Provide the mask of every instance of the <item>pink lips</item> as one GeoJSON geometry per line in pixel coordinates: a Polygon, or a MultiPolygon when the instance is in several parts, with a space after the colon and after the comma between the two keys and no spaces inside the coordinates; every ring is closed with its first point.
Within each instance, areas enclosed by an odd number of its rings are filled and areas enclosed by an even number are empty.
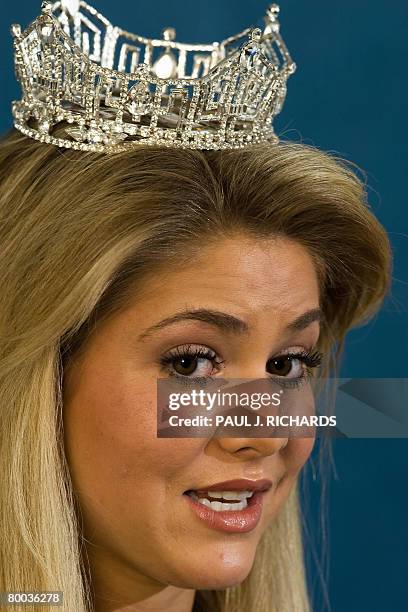
{"type": "Polygon", "coordinates": [[[184,496],[191,508],[200,519],[210,527],[216,530],[226,532],[244,533],[253,530],[256,526],[261,518],[264,493],[271,488],[272,483],[269,479],[264,479],[253,481],[246,479],[236,479],[222,482],[207,486],[194,489],[195,493],[215,491],[232,490],[239,491],[245,490],[254,491],[252,497],[248,499],[248,504],[246,508],[236,511],[232,510],[220,511],[216,511],[198,502],[188,495],[184,496]]]}
{"type": "Polygon", "coordinates": [[[268,479],[260,479],[255,481],[247,479],[235,479],[217,483],[213,485],[198,488],[193,490],[198,491],[212,491],[235,490],[240,491],[244,490],[257,491],[266,491],[272,486],[272,482],[268,479]]]}

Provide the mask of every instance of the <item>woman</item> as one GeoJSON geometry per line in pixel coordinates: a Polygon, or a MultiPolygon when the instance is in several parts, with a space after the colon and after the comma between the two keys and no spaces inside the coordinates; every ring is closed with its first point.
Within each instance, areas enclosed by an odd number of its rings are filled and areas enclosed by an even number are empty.
{"type": "Polygon", "coordinates": [[[367,205],[363,186],[349,166],[307,145],[283,143],[226,151],[198,151],[145,146],[111,155],[62,149],[29,139],[13,130],[0,144],[0,268],[2,283],[0,306],[1,534],[1,590],[64,591],[64,611],[139,611],[306,612],[310,607],[305,581],[297,490],[299,475],[312,450],[313,438],[221,438],[161,439],[156,437],[156,380],[160,377],[260,377],[297,378],[335,371],[347,330],[368,320],[379,308],[390,283],[390,253],[387,235],[367,205]],[[209,488],[239,493],[262,488],[263,508],[258,522],[247,529],[226,530],[201,519],[190,494],[194,491],[211,498],[209,488]]]}

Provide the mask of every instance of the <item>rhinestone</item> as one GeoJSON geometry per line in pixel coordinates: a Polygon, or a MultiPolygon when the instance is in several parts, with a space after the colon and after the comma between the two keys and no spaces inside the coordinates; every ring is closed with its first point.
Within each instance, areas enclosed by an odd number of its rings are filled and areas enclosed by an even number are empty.
{"type": "Polygon", "coordinates": [[[21,27],[20,25],[15,23],[16,24],[12,24],[10,30],[13,37],[18,38],[21,36],[21,27]]]}
{"type": "Polygon", "coordinates": [[[73,17],[74,17],[79,10],[79,0],[61,0],[61,5],[63,9],[67,12],[73,17]]]}
{"type": "Polygon", "coordinates": [[[73,127],[75,128],[66,128],[65,130],[68,135],[72,136],[75,140],[80,141],[84,140],[85,134],[83,130],[77,127],[73,127]]]}
{"type": "Polygon", "coordinates": [[[115,134],[121,134],[123,133],[123,129],[121,124],[112,124],[114,125],[110,126],[110,131],[115,134]]]}
{"type": "Polygon", "coordinates": [[[162,35],[164,40],[169,41],[171,41],[175,40],[176,36],[176,32],[175,28],[171,27],[169,27],[164,29],[162,35]]]}
{"type": "Polygon", "coordinates": [[[119,143],[124,139],[128,137],[126,134],[120,133],[122,134],[106,135],[106,133],[103,137],[103,143],[111,145],[119,143]]]}
{"type": "Polygon", "coordinates": [[[41,36],[44,42],[47,43],[51,43],[54,37],[54,32],[53,27],[50,23],[50,25],[46,25],[41,28],[41,36]]]}
{"type": "Polygon", "coordinates": [[[170,50],[166,50],[157,61],[153,64],[153,69],[157,76],[161,79],[169,79],[175,77],[177,74],[177,61],[174,55],[170,50]]]}
{"type": "Polygon", "coordinates": [[[87,141],[93,143],[93,144],[101,142],[103,139],[103,134],[98,130],[94,128],[90,128],[87,133],[86,135],[87,141]]]}
{"type": "Polygon", "coordinates": [[[45,120],[42,121],[38,123],[38,130],[43,133],[48,133],[50,126],[50,125],[49,121],[45,120]]]}
{"type": "Polygon", "coordinates": [[[43,13],[47,14],[51,14],[52,12],[52,3],[47,0],[43,0],[41,4],[41,9],[43,13]]]}

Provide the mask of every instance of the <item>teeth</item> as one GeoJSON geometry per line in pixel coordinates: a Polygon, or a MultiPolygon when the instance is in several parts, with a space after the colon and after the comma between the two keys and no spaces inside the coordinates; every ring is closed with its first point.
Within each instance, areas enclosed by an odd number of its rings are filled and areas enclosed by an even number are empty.
{"type": "Polygon", "coordinates": [[[198,498],[197,501],[202,504],[216,511],[228,511],[233,510],[235,511],[242,510],[247,507],[247,503],[246,499],[243,500],[237,503],[225,503],[218,501],[211,501],[206,498],[198,498]]]}
{"type": "Polygon", "coordinates": [[[252,496],[254,492],[250,491],[207,491],[205,496],[211,498],[229,500],[243,500],[252,496]]]}
{"type": "MultiPolygon", "coordinates": [[[[224,491],[220,494],[222,498],[228,500],[243,500],[249,497],[251,497],[253,492],[249,491],[224,491]]],[[[210,492],[210,496],[212,497],[214,492],[210,492]]]]}
{"type": "Polygon", "coordinates": [[[205,506],[210,508],[215,511],[231,511],[229,510],[237,511],[245,509],[247,506],[247,497],[252,496],[252,492],[248,491],[238,492],[209,492],[210,496],[225,499],[240,500],[233,503],[224,503],[220,501],[211,501],[205,497],[198,497],[195,492],[191,491],[189,494],[192,498],[205,506]]]}
{"type": "Polygon", "coordinates": [[[215,498],[220,499],[224,497],[223,494],[223,492],[219,491],[212,491],[212,492],[208,494],[213,498],[215,498]]]}

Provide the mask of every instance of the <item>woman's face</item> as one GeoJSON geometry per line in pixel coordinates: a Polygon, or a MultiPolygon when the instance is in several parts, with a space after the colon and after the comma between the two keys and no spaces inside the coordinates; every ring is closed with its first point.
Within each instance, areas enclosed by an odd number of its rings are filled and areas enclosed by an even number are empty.
{"type": "MultiPolygon", "coordinates": [[[[319,321],[312,316],[292,325],[304,314],[319,307],[318,281],[312,260],[302,246],[288,239],[258,240],[241,235],[204,248],[187,266],[169,269],[150,280],[127,310],[103,323],[91,337],[82,356],[66,370],[64,378],[64,416],[66,453],[82,514],[88,553],[97,588],[108,593],[107,583],[112,583],[112,592],[129,589],[132,585],[147,596],[167,585],[189,589],[220,589],[240,583],[249,574],[260,538],[282,507],[299,472],[312,450],[313,438],[157,438],[156,378],[172,375],[235,378],[265,378],[269,373],[276,374],[282,362],[270,358],[311,350],[319,338],[319,321]],[[247,531],[224,531],[198,516],[184,492],[235,479],[269,479],[273,485],[262,494],[263,506],[259,522],[247,531]],[[183,357],[188,344],[193,354],[198,348],[208,356],[183,357]],[[243,321],[248,329],[244,331],[233,319],[243,321]]],[[[283,373],[288,376],[300,376],[303,365],[295,360],[283,373]]]]}

